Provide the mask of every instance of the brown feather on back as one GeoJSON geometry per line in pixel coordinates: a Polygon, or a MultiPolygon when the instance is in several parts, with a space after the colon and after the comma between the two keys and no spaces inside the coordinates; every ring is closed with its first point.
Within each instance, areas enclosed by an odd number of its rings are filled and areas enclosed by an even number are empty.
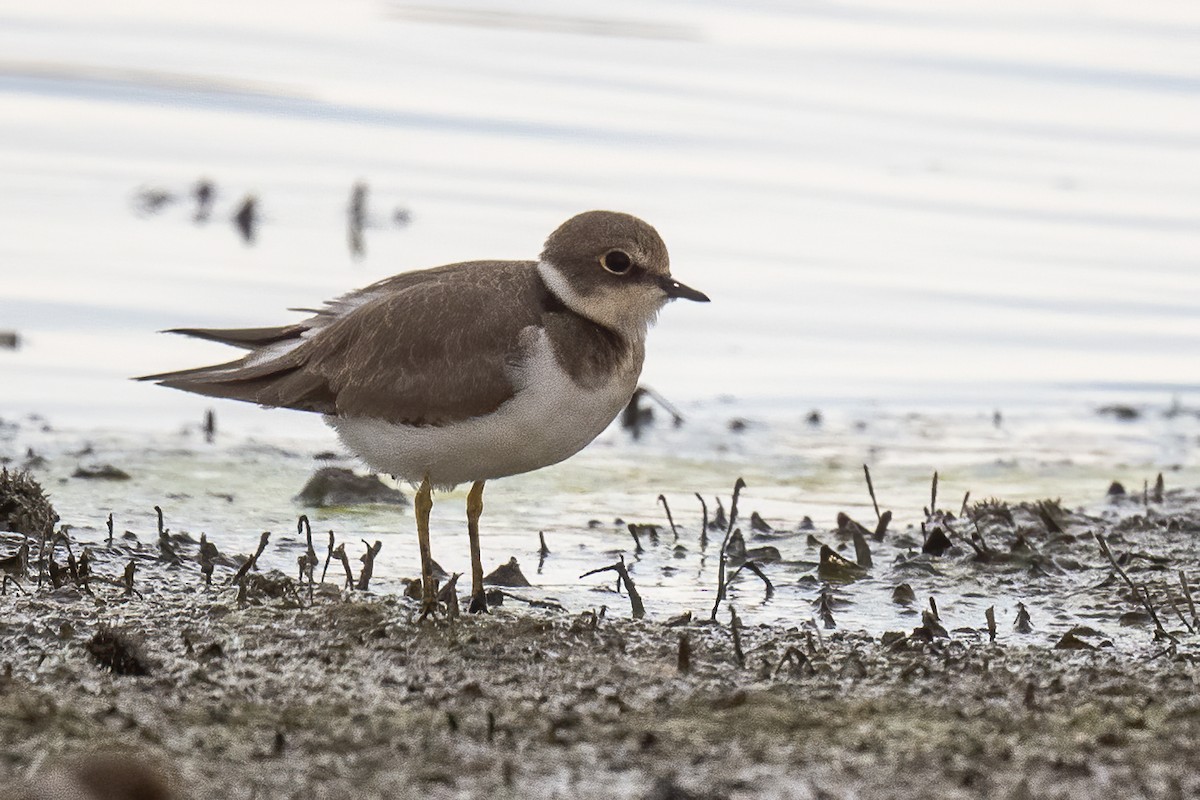
{"type": "MultiPolygon", "coordinates": [[[[540,322],[549,295],[532,262],[469,262],[395,276],[329,303],[329,310],[299,325],[273,329],[290,333],[299,327],[306,329],[298,344],[277,340],[236,361],[212,367],[151,376],[145,379],[201,394],[329,414],[373,417],[406,424],[442,424],[492,412],[515,392],[511,364],[520,357],[520,331],[540,322]],[[471,271],[471,281],[460,280],[463,271],[471,271]]],[[[204,338],[221,340],[221,331],[204,330],[204,338]]],[[[229,343],[242,344],[234,330],[229,343]]]]}

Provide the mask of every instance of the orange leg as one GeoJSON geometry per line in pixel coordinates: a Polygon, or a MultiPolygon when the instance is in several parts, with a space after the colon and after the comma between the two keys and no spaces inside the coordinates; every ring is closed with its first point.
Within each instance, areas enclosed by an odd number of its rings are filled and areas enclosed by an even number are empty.
{"type": "Polygon", "coordinates": [[[432,506],[431,488],[427,475],[423,480],[414,498],[414,509],[416,518],[422,573],[422,595],[421,620],[436,611],[436,591],[433,578],[429,523],[432,506]]]}
{"type": "Polygon", "coordinates": [[[483,613],[487,611],[487,607],[483,583],[483,570],[482,566],[479,539],[479,519],[483,510],[483,497],[484,481],[476,481],[468,494],[467,505],[468,531],[470,543],[470,549],[472,572],[472,593],[469,609],[470,613],[483,613]]]}

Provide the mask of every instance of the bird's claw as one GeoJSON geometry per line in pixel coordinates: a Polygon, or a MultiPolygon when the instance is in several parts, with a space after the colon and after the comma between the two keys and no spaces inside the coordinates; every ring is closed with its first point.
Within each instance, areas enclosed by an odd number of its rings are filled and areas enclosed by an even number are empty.
{"type": "Polygon", "coordinates": [[[475,614],[482,613],[488,613],[488,608],[485,594],[481,591],[472,596],[468,609],[469,613],[475,614]]]}

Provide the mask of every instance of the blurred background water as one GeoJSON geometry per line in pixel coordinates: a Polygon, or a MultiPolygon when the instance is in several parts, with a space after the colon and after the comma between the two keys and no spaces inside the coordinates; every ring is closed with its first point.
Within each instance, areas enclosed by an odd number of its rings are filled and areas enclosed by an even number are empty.
{"type": "MultiPolygon", "coordinates": [[[[644,379],[680,404],[724,395],[771,404],[871,401],[981,404],[1102,398],[1110,392],[1195,397],[1200,335],[1200,8],[1191,3],[1019,2],[980,7],[951,2],[726,2],[502,3],[298,2],[156,4],[51,2],[0,4],[0,327],[20,333],[22,348],[0,352],[0,414],[47,412],[63,423],[149,426],[191,415],[205,401],[124,380],[129,376],[224,358],[222,348],[152,334],[166,326],[269,324],[295,318],[284,309],[307,306],[398,271],[479,257],[532,258],[551,229],[576,211],[595,207],[627,210],[655,223],[671,248],[675,273],[715,298],[711,306],[671,306],[653,334],[644,379]],[[365,258],[354,260],[346,245],[345,210],[355,181],[370,186],[365,258]],[[228,219],[248,194],[257,195],[261,224],[255,244],[243,245],[228,219]],[[202,178],[215,186],[214,218],[195,225],[189,191],[202,178]],[[135,214],[138,190],[178,194],[155,215],[135,214]],[[390,224],[396,207],[411,211],[411,225],[390,224]]],[[[223,414],[252,428],[267,416],[226,403],[223,414]]]]}

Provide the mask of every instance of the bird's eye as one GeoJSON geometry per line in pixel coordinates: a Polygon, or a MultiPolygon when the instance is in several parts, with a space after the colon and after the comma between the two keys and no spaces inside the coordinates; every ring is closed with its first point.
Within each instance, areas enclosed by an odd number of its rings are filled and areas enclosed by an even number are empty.
{"type": "Polygon", "coordinates": [[[609,251],[600,257],[600,262],[603,268],[609,272],[618,275],[626,274],[632,266],[632,261],[629,255],[623,251],[614,249],[609,251]]]}

